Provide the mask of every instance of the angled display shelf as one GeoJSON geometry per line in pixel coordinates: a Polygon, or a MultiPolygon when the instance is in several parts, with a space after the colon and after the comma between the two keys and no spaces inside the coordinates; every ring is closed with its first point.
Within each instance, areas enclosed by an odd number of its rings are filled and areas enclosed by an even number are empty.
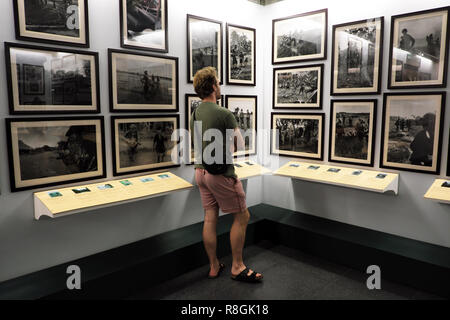
{"type": "Polygon", "coordinates": [[[385,193],[390,191],[398,195],[398,184],[399,174],[381,172],[369,170],[318,164],[314,163],[298,162],[293,161],[288,163],[276,171],[274,175],[290,177],[290,178],[339,186],[363,190],[380,193],[385,193]]]}
{"type": "Polygon", "coordinates": [[[423,196],[427,199],[435,201],[441,203],[446,204],[450,204],[450,180],[441,179],[437,179],[429,189],[425,195],[423,196]]]}
{"type": "Polygon", "coordinates": [[[166,195],[172,193],[193,188],[192,184],[169,172],[164,172],[155,174],[126,179],[116,180],[76,187],[57,189],[36,193],[34,195],[34,203],[35,219],[38,220],[42,216],[47,216],[55,218],[77,213],[99,209],[122,204],[166,195]]]}
{"type": "Polygon", "coordinates": [[[271,172],[268,168],[263,167],[255,162],[251,161],[242,161],[240,162],[236,162],[234,163],[235,167],[235,170],[236,174],[240,180],[244,180],[247,179],[254,177],[260,176],[271,173],[271,172]]]}

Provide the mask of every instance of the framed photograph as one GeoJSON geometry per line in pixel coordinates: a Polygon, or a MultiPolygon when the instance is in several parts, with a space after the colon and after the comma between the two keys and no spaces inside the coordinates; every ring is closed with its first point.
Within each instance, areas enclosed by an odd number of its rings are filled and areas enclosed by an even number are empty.
{"type": "Polygon", "coordinates": [[[234,85],[241,85],[256,86],[256,30],[251,28],[227,24],[227,77],[226,75],[227,84],[234,85]]]}
{"type": "Polygon", "coordinates": [[[176,156],[179,152],[173,152],[177,145],[177,141],[172,141],[172,135],[174,131],[179,129],[179,115],[162,115],[160,116],[140,116],[112,117],[113,160],[113,171],[115,176],[149,171],[172,167],[179,166],[178,159],[172,159],[172,151],[176,156]]]}
{"type": "Polygon", "coordinates": [[[88,49],[89,45],[88,0],[55,0],[51,1],[45,0],[13,0],[15,20],[16,38],[19,40],[48,43],[61,45],[83,47],[88,49]]]}
{"type": "Polygon", "coordinates": [[[324,64],[313,65],[297,67],[275,68],[273,72],[273,109],[322,109],[322,102],[323,74],[324,64]]]}
{"type": "Polygon", "coordinates": [[[98,53],[18,44],[5,43],[6,72],[8,81],[10,114],[41,114],[76,113],[100,113],[99,72],[98,53]],[[68,86],[71,90],[65,90],[68,86]]]}
{"type": "Polygon", "coordinates": [[[214,67],[217,71],[218,77],[222,85],[223,79],[222,73],[223,67],[222,59],[223,53],[223,42],[222,37],[223,31],[222,22],[191,15],[187,15],[187,42],[188,62],[187,67],[188,83],[193,83],[193,79],[197,71],[205,67],[214,67]]]}
{"type": "Polygon", "coordinates": [[[384,25],[384,17],[376,18],[337,25],[333,26],[332,66],[331,89],[331,95],[337,95],[360,94],[379,94],[381,91],[381,79],[384,25]]]}
{"type": "Polygon", "coordinates": [[[384,94],[384,101],[380,167],[393,169],[436,174],[440,174],[440,162],[445,103],[445,92],[418,92],[412,93],[384,94]]]}
{"type": "Polygon", "coordinates": [[[257,136],[257,96],[233,95],[226,95],[226,106],[234,115],[239,127],[245,143],[245,150],[239,151],[234,154],[235,157],[255,155],[256,154],[257,136]]]}
{"type": "Polygon", "coordinates": [[[119,0],[120,12],[121,47],[125,48],[143,50],[155,51],[164,53],[168,53],[168,11],[167,0],[119,0]]]}
{"type": "Polygon", "coordinates": [[[285,156],[318,160],[323,161],[324,135],[324,126],[325,114],[321,113],[320,114],[306,113],[297,114],[279,113],[271,113],[271,154],[285,156]]]}
{"type": "Polygon", "coordinates": [[[110,103],[110,112],[144,112],[173,111],[177,112],[179,110],[178,101],[178,58],[165,56],[158,56],[142,53],[140,54],[128,51],[108,49],[109,63],[110,103]]]}
{"type": "Polygon", "coordinates": [[[97,179],[106,178],[106,171],[104,129],[104,122],[103,117],[76,117],[72,118],[6,118],[11,187],[12,192],[97,179]]]}
{"type": "Polygon", "coordinates": [[[330,132],[329,161],[367,166],[373,166],[374,162],[374,156],[375,136],[377,112],[377,100],[331,100],[331,111],[330,132]]]}
{"type": "Polygon", "coordinates": [[[434,9],[394,16],[391,19],[390,55],[388,85],[388,89],[425,88],[442,88],[446,87],[448,60],[449,28],[448,22],[450,7],[434,9]]]}
{"type": "MultiPolygon", "coordinates": [[[[195,157],[194,154],[194,144],[191,138],[191,131],[190,124],[193,112],[198,108],[202,101],[201,98],[194,94],[186,94],[185,97],[185,129],[189,131],[188,143],[189,147],[188,148],[189,164],[194,164],[195,157]]],[[[224,96],[222,95],[220,100],[216,101],[218,105],[223,107],[225,106],[224,101],[224,96]]]]}
{"type": "Polygon", "coordinates": [[[316,11],[300,14],[284,18],[273,20],[272,27],[272,64],[299,62],[318,60],[325,60],[327,57],[327,30],[328,10],[324,9],[316,11]]]}

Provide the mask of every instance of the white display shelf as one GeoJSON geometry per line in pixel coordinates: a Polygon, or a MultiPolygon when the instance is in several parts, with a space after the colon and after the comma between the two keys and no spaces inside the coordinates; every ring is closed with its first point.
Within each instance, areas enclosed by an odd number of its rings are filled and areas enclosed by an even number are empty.
{"type": "Polygon", "coordinates": [[[191,189],[193,185],[179,177],[169,172],[163,172],[155,174],[110,181],[82,186],[50,190],[34,194],[34,207],[35,219],[38,220],[43,216],[47,216],[51,218],[56,218],[78,213],[129,203],[166,195],[176,192],[191,189]],[[90,191],[76,193],[80,190],[86,190],[90,191]]]}
{"type": "Polygon", "coordinates": [[[429,189],[425,195],[423,196],[427,199],[437,202],[445,204],[450,204],[450,187],[446,187],[445,185],[446,185],[450,186],[450,180],[441,179],[437,179],[429,189]]]}
{"type": "Polygon", "coordinates": [[[234,162],[235,168],[235,172],[239,179],[242,180],[264,175],[272,173],[270,172],[272,171],[260,165],[255,162],[246,160],[246,161],[234,162]]]}
{"type": "Polygon", "coordinates": [[[274,175],[289,177],[295,179],[321,183],[351,188],[380,193],[392,192],[397,195],[398,193],[399,174],[380,172],[371,170],[359,169],[312,163],[291,161],[276,171],[274,175]]]}

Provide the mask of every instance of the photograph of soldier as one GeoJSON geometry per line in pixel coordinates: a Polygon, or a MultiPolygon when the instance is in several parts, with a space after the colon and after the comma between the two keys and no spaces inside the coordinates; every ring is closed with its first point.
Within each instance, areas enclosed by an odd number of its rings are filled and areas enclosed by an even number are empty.
{"type": "Polygon", "coordinates": [[[159,118],[135,118],[129,119],[115,118],[114,121],[117,131],[115,131],[116,138],[117,155],[120,159],[116,159],[118,165],[117,172],[126,172],[142,170],[168,166],[173,164],[171,157],[172,150],[176,145],[176,141],[171,140],[173,132],[177,129],[177,121],[175,117],[161,117],[159,118]]]}
{"type": "Polygon", "coordinates": [[[166,34],[165,36],[167,21],[165,21],[166,17],[167,0],[122,0],[122,11],[123,26],[125,30],[122,30],[123,43],[125,46],[136,46],[149,49],[153,49],[165,51],[166,49],[166,34]]]}
{"type": "Polygon", "coordinates": [[[391,85],[437,85],[443,84],[444,71],[446,67],[445,55],[447,42],[448,9],[437,9],[422,13],[415,13],[401,18],[393,17],[394,28],[393,41],[393,55],[391,63],[392,70],[391,81],[391,85]]]}
{"type": "Polygon", "coordinates": [[[254,64],[255,46],[255,30],[229,25],[227,25],[228,47],[229,50],[228,55],[228,83],[245,84],[255,84],[254,76],[255,68],[254,64]]]}
{"type": "Polygon", "coordinates": [[[323,128],[324,114],[288,114],[272,113],[272,153],[282,155],[297,157],[317,159],[323,159],[323,128]]]}
{"type": "Polygon", "coordinates": [[[188,15],[188,38],[190,42],[188,45],[190,50],[188,51],[190,67],[190,82],[192,82],[194,76],[199,69],[210,66],[216,68],[218,74],[218,78],[222,79],[221,73],[222,71],[222,23],[202,18],[199,18],[188,15]]]}
{"type": "Polygon", "coordinates": [[[80,32],[78,22],[78,12],[79,0],[18,0],[23,2],[25,13],[26,30],[43,33],[79,38],[80,32]]]}
{"type": "Polygon", "coordinates": [[[273,63],[279,63],[300,60],[323,58],[325,54],[326,23],[327,17],[327,10],[322,10],[312,13],[308,13],[285,19],[278,19],[273,21],[273,40],[274,52],[273,63]]]}
{"type": "Polygon", "coordinates": [[[385,122],[384,160],[384,164],[386,164],[400,168],[414,169],[430,171],[436,170],[439,142],[439,135],[441,123],[441,103],[442,97],[439,93],[435,95],[397,96],[388,96],[385,122]]]}
{"type": "Polygon", "coordinates": [[[354,101],[332,101],[332,117],[331,130],[330,161],[358,163],[364,165],[371,165],[372,161],[374,129],[373,123],[376,116],[376,100],[358,101],[354,101]]]}
{"type": "Polygon", "coordinates": [[[177,86],[176,72],[177,60],[173,58],[159,58],[151,56],[141,55],[137,55],[121,51],[115,51],[111,50],[110,55],[112,66],[112,77],[113,109],[124,109],[149,110],[154,109],[169,110],[173,110],[177,108],[176,90],[177,86]]]}
{"type": "Polygon", "coordinates": [[[227,107],[234,115],[240,129],[245,142],[245,151],[239,153],[234,155],[251,155],[256,153],[256,138],[257,102],[257,98],[254,96],[232,96],[228,95],[226,98],[227,103],[227,107]]]}
{"type": "Polygon", "coordinates": [[[322,65],[317,65],[313,66],[292,68],[284,68],[274,69],[274,88],[275,108],[291,107],[310,108],[319,108],[321,105],[321,99],[322,65]]]}

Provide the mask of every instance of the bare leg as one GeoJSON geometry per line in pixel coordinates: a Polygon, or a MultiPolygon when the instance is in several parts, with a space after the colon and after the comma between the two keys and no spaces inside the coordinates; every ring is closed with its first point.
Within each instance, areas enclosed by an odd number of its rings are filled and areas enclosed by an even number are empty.
{"type": "MultiPolygon", "coordinates": [[[[243,212],[233,214],[234,220],[230,233],[230,240],[232,251],[233,260],[231,274],[235,276],[241,273],[246,267],[243,261],[243,248],[245,243],[246,231],[250,215],[249,211],[247,209],[243,212]]],[[[261,274],[257,273],[255,277],[260,278],[261,274]]],[[[254,272],[250,269],[248,275],[252,274],[254,272]]]]}
{"type": "Polygon", "coordinates": [[[219,262],[217,258],[216,250],[217,246],[217,236],[216,229],[218,218],[218,213],[219,213],[218,209],[212,209],[214,210],[208,209],[210,210],[205,210],[205,216],[203,230],[203,239],[204,245],[210,264],[210,271],[209,275],[214,276],[218,274],[219,268],[219,262]]]}

